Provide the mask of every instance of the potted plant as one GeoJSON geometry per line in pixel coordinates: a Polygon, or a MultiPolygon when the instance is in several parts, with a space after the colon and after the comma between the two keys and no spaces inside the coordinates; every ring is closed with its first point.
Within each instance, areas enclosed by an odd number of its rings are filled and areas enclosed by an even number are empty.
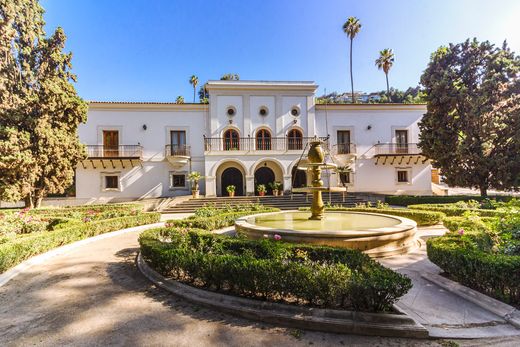
{"type": "Polygon", "coordinates": [[[190,181],[192,188],[192,194],[193,198],[198,198],[199,196],[199,181],[204,177],[197,171],[192,171],[188,176],[188,180],[190,181]]]}
{"type": "Polygon", "coordinates": [[[283,194],[283,184],[280,182],[276,182],[277,188],[278,196],[282,196],[283,194]]]}
{"type": "Polygon", "coordinates": [[[258,186],[257,184],[257,189],[259,196],[265,196],[266,190],[266,186],[263,184],[259,184],[258,186]]]}
{"type": "Polygon", "coordinates": [[[228,185],[226,188],[226,190],[228,193],[230,197],[234,197],[235,193],[235,188],[237,188],[233,185],[228,185]]]}
{"type": "Polygon", "coordinates": [[[270,181],[269,186],[272,190],[272,194],[273,196],[277,196],[278,194],[278,183],[276,182],[271,182],[270,181]]]}

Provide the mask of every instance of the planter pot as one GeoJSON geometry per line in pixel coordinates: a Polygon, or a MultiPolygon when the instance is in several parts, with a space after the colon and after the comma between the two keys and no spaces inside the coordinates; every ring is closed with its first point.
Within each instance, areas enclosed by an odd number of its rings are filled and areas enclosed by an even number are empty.
{"type": "Polygon", "coordinates": [[[195,198],[199,198],[199,190],[192,190],[192,197],[195,198]]]}
{"type": "Polygon", "coordinates": [[[235,193],[236,192],[228,192],[229,196],[230,197],[234,197],[235,193]]]}
{"type": "Polygon", "coordinates": [[[272,193],[273,196],[278,196],[279,195],[279,191],[277,190],[273,190],[272,193]]]}
{"type": "Polygon", "coordinates": [[[258,192],[259,196],[265,196],[265,192],[263,190],[262,192],[258,192]]]}
{"type": "Polygon", "coordinates": [[[283,196],[283,190],[279,190],[278,192],[278,196],[283,196]]]}

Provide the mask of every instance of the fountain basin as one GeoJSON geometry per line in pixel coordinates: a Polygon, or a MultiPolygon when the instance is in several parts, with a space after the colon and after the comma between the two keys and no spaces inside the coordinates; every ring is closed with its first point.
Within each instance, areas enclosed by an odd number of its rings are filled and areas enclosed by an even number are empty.
{"type": "Polygon", "coordinates": [[[410,219],[376,213],[335,211],[325,212],[322,220],[309,220],[310,212],[290,211],[266,213],[247,216],[236,220],[235,227],[236,232],[252,239],[273,238],[275,234],[280,235],[283,241],[297,243],[304,243],[361,250],[371,257],[385,257],[409,252],[417,248],[419,244],[416,238],[417,224],[410,219]]]}

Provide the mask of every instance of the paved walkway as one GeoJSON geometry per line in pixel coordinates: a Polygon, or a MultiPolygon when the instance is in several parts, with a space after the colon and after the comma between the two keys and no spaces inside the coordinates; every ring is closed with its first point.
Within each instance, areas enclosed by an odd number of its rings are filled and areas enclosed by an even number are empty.
{"type": "MultiPolygon", "coordinates": [[[[95,345],[140,346],[150,345],[161,346],[310,346],[372,345],[377,346],[440,346],[444,341],[398,339],[356,336],[310,332],[281,328],[237,318],[188,304],[151,285],[136,269],[135,258],[138,250],[137,233],[128,233],[93,242],[52,258],[41,264],[33,266],[0,288],[0,346],[56,346],[60,345],[89,346],[95,345]]],[[[519,341],[513,337],[495,339],[458,341],[461,345],[482,346],[493,344],[497,346],[517,346],[519,341]]],[[[402,303],[409,302],[407,297],[402,303]]],[[[434,300],[433,305],[440,304],[434,300]]]]}

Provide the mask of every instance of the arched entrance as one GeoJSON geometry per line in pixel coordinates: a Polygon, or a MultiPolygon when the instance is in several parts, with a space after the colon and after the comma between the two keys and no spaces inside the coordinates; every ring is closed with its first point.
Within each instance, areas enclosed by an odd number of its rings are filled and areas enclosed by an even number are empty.
{"type": "Polygon", "coordinates": [[[244,196],[243,185],[244,187],[243,180],[243,176],[241,171],[237,168],[233,167],[229,167],[224,170],[221,175],[221,196],[228,196],[228,193],[226,189],[229,185],[235,185],[235,196],[244,196]]]}
{"type": "Polygon", "coordinates": [[[272,194],[272,189],[269,185],[269,183],[274,182],[275,182],[275,174],[272,169],[268,168],[270,167],[263,166],[256,170],[254,175],[255,187],[255,194],[258,195],[258,193],[256,190],[256,186],[260,184],[262,184],[266,186],[267,190],[267,194],[272,194]]]}
{"type": "Polygon", "coordinates": [[[297,169],[295,165],[292,170],[292,176],[293,188],[299,188],[306,187],[307,185],[307,178],[306,171],[297,169]]]}

